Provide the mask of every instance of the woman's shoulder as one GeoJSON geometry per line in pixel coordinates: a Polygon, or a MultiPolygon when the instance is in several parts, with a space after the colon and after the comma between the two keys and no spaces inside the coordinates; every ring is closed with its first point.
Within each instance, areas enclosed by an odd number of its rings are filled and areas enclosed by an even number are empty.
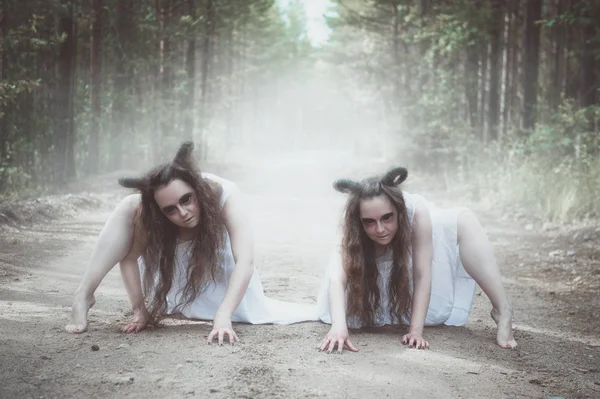
{"type": "Polygon", "coordinates": [[[423,195],[410,192],[402,190],[402,194],[405,201],[406,202],[427,202],[427,200],[423,195]]]}
{"type": "Polygon", "coordinates": [[[208,180],[220,183],[221,184],[225,182],[228,182],[233,183],[229,180],[224,178],[217,175],[213,173],[207,172],[201,172],[201,177],[208,180]]]}
{"type": "Polygon", "coordinates": [[[411,226],[415,217],[414,216],[418,208],[429,208],[429,203],[427,199],[421,195],[411,193],[406,191],[402,191],[402,193],[404,200],[409,219],[411,226]]]}
{"type": "Polygon", "coordinates": [[[217,185],[221,190],[221,207],[224,206],[229,196],[234,192],[238,191],[237,184],[232,181],[208,172],[202,172],[201,174],[202,178],[212,183],[217,185]]]}

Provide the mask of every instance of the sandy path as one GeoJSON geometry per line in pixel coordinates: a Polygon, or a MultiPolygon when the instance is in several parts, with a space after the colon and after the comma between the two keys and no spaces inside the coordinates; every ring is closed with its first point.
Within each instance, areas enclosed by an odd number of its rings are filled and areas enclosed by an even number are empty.
{"type": "MultiPolygon", "coordinates": [[[[234,326],[244,344],[220,347],[203,343],[211,326],[202,322],[169,321],[165,328],[149,330],[136,335],[123,335],[116,328],[127,320],[128,302],[117,268],[112,271],[97,292],[97,304],[90,313],[90,332],[77,336],[64,333],[72,296],[107,212],[84,212],[76,218],[23,230],[18,236],[1,241],[0,262],[14,272],[0,283],[0,397],[137,397],[144,398],[175,397],[248,398],[274,397],[389,398],[533,398],[544,398],[553,395],[575,398],[600,397],[600,336],[597,318],[597,297],[572,298],[561,293],[569,291],[559,278],[551,279],[533,273],[534,252],[548,253],[539,241],[545,237],[514,225],[489,211],[480,213],[495,244],[516,312],[518,351],[501,350],[494,345],[495,332],[486,295],[477,295],[471,319],[465,328],[440,327],[425,330],[432,347],[429,351],[408,350],[399,343],[401,330],[392,328],[350,333],[361,352],[339,356],[320,353],[314,349],[329,327],[320,323],[306,323],[290,326],[234,326]]],[[[279,299],[314,302],[323,268],[334,241],[343,198],[330,190],[331,173],[259,170],[254,172],[273,184],[258,184],[239,178],[256,231],[256,262],[267,294],[279,299]]]]}

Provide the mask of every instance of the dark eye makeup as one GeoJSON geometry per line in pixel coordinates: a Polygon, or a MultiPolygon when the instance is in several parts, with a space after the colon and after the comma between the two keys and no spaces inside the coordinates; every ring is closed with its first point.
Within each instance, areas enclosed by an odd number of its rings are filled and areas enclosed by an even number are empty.
{"type": "MultiPolygon", "coordinates": [[[[393,211],[382,216],[381,219],[382,221],[386,221],[386,222],[391,220],[394,214],[393,215],[393,211]]],[[[375,222],[375,219],[365,218],[361,221],[365,224],[370,224],[375,222]]]]}
{"type": "MultiPolygon", "coordinates": [[[[193,195],[193,193],[188,193],[184,195],[179,199],[179,204],[184,205],[186,205],[190,203],[192,199],[193,195]]],[[[177,209],[175,205],[171,205],[163,208],[162,209],[165,214],[170,214],[172,213],[177,209]]]]}
{"type": "Polygon", "coordinates": [[[171,205],[171,206],[164,207],[163,210],[164,213],[169,214],[175,211],[176,207],[171,205]]]}
{"type": "Polygon", "coordinates": [[[181,204],[187,204],[191,201],[192,195],[192,193],[188,193],[181,197],[180,201],[178,202],[181,204]]]}

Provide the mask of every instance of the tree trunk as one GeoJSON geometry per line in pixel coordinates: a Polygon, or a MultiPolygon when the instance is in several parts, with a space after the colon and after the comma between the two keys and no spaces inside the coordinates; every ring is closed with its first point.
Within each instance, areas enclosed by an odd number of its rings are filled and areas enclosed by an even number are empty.
{"type": "MultiPolygon", "coordinates": [[[[186,57],[187,91],[186,89],[185,103],[183,109],[185,113],[184,122],[184,136],[193,138],[195,107],[195,79],[196,57],[195,51],[196,49],[196,28],[191,28],[193,29],[188,40],[186,55],[186,57]]],[[[195,0],[188,0],[188,11],[190,16],[195,23],[196,20],[196,4],[195,0]]]]}
{"type": "Polygon", "coordinates": [[[568,55],[578,46],[576,44],[578,36],[575,27],[569,26],[565,28],[567,32],[566,47],[566,53],[565,68],[564,95],[566,99],[576,100],[578,96],[579,86],[579,67],[576,61],[568,55]]]}
{"type": "Polygon", "coordinates": [[[502,132],[505,137],[508,132],[509,116],[512,106],[512,85],[513,87],[515,77],[512,72],[514,67],[513,64],[516,64],[516,48],[516,31],[518,26],[515,22],[516,18],[513,11],[514,2],[510,0],[507,10],[507,29],[506,40],[507,44],[505,48],[506,62],[504,72],[504,99],[502,117],[502,132]]]}
{"type": "Polygon", "coordinates": [[[75,26],[72,7],[69,7],[68,14],[61,17],[59,21],[58,31],[60,35],[65,35],[65,40],[60,46],[57,62],[56,75],[56,89],[54,97],[54,182],[59,185],[66,184],[68,176],[73,175],[69,169],[72,163],[73,151],[73,84],[75,49],[75,26]]]}
{"type": "Polygon", "coordinates": [[[524,29],[521,22],[523,14],[523,5],[519,0],[515,0],[514,9],[514,48],[512,49],[513,57],[513,61],[511,71],[512,78],[511,81],[511,91],[509,95],[509,99],[510,103],[509,108],[509,122],[513,129],[520,127],[520,119],[522,115],[521,108],[521,104],[522,102],[519,96],[521,85],[521,77],[523,72],[520,66],[522,63],[522,51],[524,40],[524,29]]]}
{"type": "Polygon", "coordinates": [[[483,37],[479,47],[480,55],[480,61],[481,65],[480,72],[479,88],[480,92],[479,97],[479,114],[477,126],[477,134],[480,140],[484,141],[486,134],[486,112],[487,88],[488,81],[487,76],[489,51],[488,41],[483,37]]]}
{"type": "Polygon", "coordinates": [[[101,115],[101,109],[100,96],[102,67],[101,50],[103,15],[103,0],[91,0],[92,8],[91,38],[90,49],[90,96],[91,118],[89,143],[88,152],[88,172],[94,174],[98,172],[99,162],[99,126],[101,115]]]}
{"type": "Polygon", "coordinates": [[[478,122],[478,90],[479,86],[478,83],[479,61],[479,50],[478,46],[472,44],[467,47],[467,52],[465,70],[466,93],[467,101],[468,113],[470,125],[473,131],[477,130],[478,122]]]}
{"type": "Polygon", "coordinates": [[[160,159],[163,142],[163,136],[161,114],[164,112],[162,104],[162,83],[161,79],[164,61],[163,50],[163,38],[165,34],[165,12],[162,0],[155,0],[155,12],[158,25],[155,38],[155,56],[158,61],[156,65],[153,82],[153,101],[152,105],[153,111],[153,115],[154,139],[152,143],[152,161],[156,163],[160,159]]]}
{"type": "MultiPolygon", "coordinates": [[[[590,20],[583,26],[582,39],[582,49],[580,57],[580,62],[581,66],[580,73],[580,79],[579,100],[580,104],[584,109],[598,104],[598,90],[599,86],[596,74],[597,67],[599,64],[595,57],[600,53],[597,39],[600,34],[600,30],[597,23],[600,19],[600,4],[588,4],[589,9],[588,13],[592,15],[586,15],[590,20]]],[[[596,124],[596,116],[593,109],[589,108],[586,113],[588,124],[588,132],[595,132],[598,136],[598,127],[596,124]]],[[[592,150],[595,155],[599,152],[596,146],[592,150]]]]}
{"type": "MultiPolygon", "coordinates": [[[[172,0],[163,0],[162,16],[163,24],[161,44],[161,90],[160,95],[163,100],[161,116],[161,134],[163,138],[167,137],[174,132],[175,120],[174,116],[175,108],[173,105],[173,95],[172,52],[172,42],[169,33],[171,26],[172,0]]],[[[165,143],[156,143],[161,147],[165,143]]]]}
{"type": "Polygon", "coordinates": [[[133,77],[131,71],[132,43],[134,40],[133,14],[130,8],[130,2],[127,0],[119,0],[117,7],[117,14],[116,27],[118,42],[115,47],[116,53],[116,62],[114,82],[114,99],[112,107],[112,111],[113,129],[111,137],[111,146],[109,165],[112,170],[117,170],[123,167],[123,153],[124,143],[131,143],[133,139],[132,134],[132,122],[130,113],[131,107],[131,89],[133,77]]]}
{"type": "Polygon", "coordinates": [[[596,97],[597,85],[595,77],[595,68],[596,68],[594,39],[596,34],[596,27],[594,22],[589,22],[582,28],[582,39],[580,57],[580,74],[579,97],[580,106],[585,108],[596,104],[596,97]]]}
{"type": "MultiPolygon", "coordinates": [[[[428,22],[428,18],[431,12],[431,0],[421,0],[420,3],[421,20],[424,27],[428,22]]],[[[416,90],[424,91],[429,79],[427,68],[419,68],[420,80],[420,87],[416,90]]],[[[430,40],[422,38],[420,43],[419,50],[421,60],[424,60],[430,45],[430,40]]]]}
{"type": "Polygon", "coordinates": [[[200,112],[202,136],[201,153],[201,158],[205,161],[207,150],[206,131],[205,131],[209,113],[207,108],[209,104],[209,79],[211,71],[211,59],[212,57],[211,40],[214,33],[214,9],[213,0],[205,0],[205,7],[204,14],[206,19],[204,36],[201,53],[202,64],[201,69],[201,108],[200,112]]]}
{"type": "Polygon", "coordinates": [[[8,4],[9,0],[0,0],[0,40],[2,44],[2,48],[0,54],[0,78],[3,80],[7,79],[8,65],[8,52],[6,40],[8,36],[8,4]]]}
{"type": "Polygon", "coordinates": [[[75,178],[76,174],[75,155],[76,131],[74,108],[75,108],[74,104],[76,96],[76,68],[77,62],[76,58],[77,54],[77,40],[78,34],[76,21],[73,14],[73,9],[71,9],[73,39],[71,45],[71,70],[69,86],[70,87],[69,96],[69,115],[68,122],[69,124],[66,151],[66,178],[69,180],[75,178]]]}
{"type": "Polygon", "coordinates": [[[524,70],[522,88],[523,86],[523,114],[522,125],[523,133],[531,130],[535,128],[536,120],[537,97],[539,64],[540,40],[540,27],[537,23],[541,18],[542,0],[528,0],[526,8],[525,21],[525,39],[523,59],[523,66],[524,70]]]}
{"type": "MultiPolygon", "coordinates": [[[[0,55],[0,81],[5,82],[8,80],[8,53],[9,51],[7,38],[8,34],[8,0],[2,0],[0,3],[0,40],[3,45],[0,55]]],[[[8,151],[8,126],[6,113],[7,109],[4,106],[0,105],[0,167],[5,165],[8,151]]]]}
{"type": "Polygon", "coordinates": [[[249,108],[249,101],[247,97],[248,87],[247,76],[248,74],[246,62],[247,56],[247,49],[245,45],[247,38],[247,24],[243,23],[240,29],[239,36],[241,44],[239,48],[238,71],[239,71],[238,76],[239,85],[238,90],[238,97],[241,101],[240,105],[241,109],[241,112],[236,112],[236,117],[237,121],[236,126],[237,130],[243,139],[244,146],[246,145],[247,131],[246,120],[248,120],[249,108]]]}
{"type": "Polygon", "coordinates": [[[393,62],[392,72],[393,86],[393,103],[395,107],[399,106],[400,95],[401,91],[400,86],[400,80],[401,62],[399,54],[399,15],[398,4],[394,2],[391,5],[391,9],[393,25],[392,50],[393,62]]]}
{"type": "MultiPolygon", "coordinates": [[[[52,173],[54,165],[53,152],[53,137],[47,130],[38,141],[37,146],[37,151],[40,157],[40,171],[36,179],[37,182],[42,183],[52,181],[53,176],[52,173]]],[[[56,103],[56,99],[54,98],[55,86],[46,85],[41,90],[41,97],[36,97],[39,101],[38,111],[43,115],[50,115],[44,120],[51,120],[53,116],[56,103]]],[[[46,81],[51,81],[55,79],[56,71],[56,58],[53,49],[47,49],[42,52],[39,60],[40,64],[40,76],[46,81]]],[[[48,130],[52,131],[54,126],[51,126],[48,130]]]]}
{"type": "MultiPolygon", "coordinates": [[[[202,75],[201,84],[201,92],[202,106],[203,110],[207,106],[209,93],[208,92],[208,85],[211,61],[211,42],[213,19],[212,21],[213,13],[213,0],[206,0],[205,5],[205,17],[206,19],[204,36],[202,48],[202,64],[201,71],[202,75]]],[[[202,112],[203,115],[206,112],[202,112]]]]}
{"type": "MultiPolygon", "coordinates": [[[[552,56],[552,68],[551,77],[549,83],[550,92],[549,93],[549,104],[552,112],[556,112],[561,102],[562,91],[563,87],[562,82],[563,82],[564,64],[564,44],[566,33],[565,28],[563,23],[557,23],[552,28],[552,45],[553,49],[552,56]]],[[[565,10],[565,0],[556,0],[556,16],[560,16],[565,10]]]]}
{"type": "Polygon", "coordinates": [[[235,67],[234,62],[236,54],[236,49],[234,35],[235,23],[231,22],[226,28],[225,34],[226,38],[226,47],[227,51],[226,64],[227,89],[226,98],[227,98],[224,118],[225,120],[226,138],[229,146],[233,145],[239,138],[239,132],[236,132],[233,128],[233,108],[235,104],[235,80],[234,73],[235,67]]]}
{"type": "Polygon", "coordinates": [[[491,141],[497,140],[500,115],[500,97],[502,60],[504,25],[504,11],[499,0],[492,0],[492,17],[490,31],[491,35],[490,52],[490,81],[488,111],[488,134],[485,136],[491,141]]]}

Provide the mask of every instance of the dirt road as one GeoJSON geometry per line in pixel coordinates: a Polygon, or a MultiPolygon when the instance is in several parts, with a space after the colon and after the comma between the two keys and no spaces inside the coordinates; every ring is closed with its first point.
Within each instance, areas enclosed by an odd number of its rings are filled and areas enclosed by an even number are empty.
{"type": "MultiPolygon", "coordinates": [[[[211,326],[205,322],[168,321],[163,328],[151,329],[135,335],[120,334],[117,327],[127,321],[129,304],[116,267],[98,289],[96,306],[90,312],[90,331],[78,336],[64,332],[70,310],[71,296],[79,281],[98,234],[108,215],[105,192],[101,199],[80,208],[78,214],[7,230],[0,237],[0,398],[108,397],[317,398],[545,398],[552,396],[571,398],[600,398],[600,249],[595,229],[575,240],[571,231],[541,225],[510,210],[492,210],[482,202],[468,204],[479,214],[496,248],[497,255],[516,314],[517,350],[503,350],[494,345],[495,330],[488,300],[479,290],[468,326],[458,328],[442,327],[425,330],[432,348],[427,351],[408,350],[399,343],[402,329],[388,328],[350,333],[360,352],[329,356],[314,349],[329,327],[320,323],[305,323],[289,326],[254,326],[239,324],[234,326],[244,344],[220,347],[204,343],[211,326]]],[[[315,301],[323,268],[333,245],[344,197],[330,189],[331,179],[341,171],[323,173],[318,168],[262,167],[224,176],[236,179],[246,195],[256,234],[256,263],[267,294],[276,298],[311,303],[315,301]]],[[[413,186],[443,205],[454,201],[444,189],[413,181],[413,186]]],[[[114,188],[115,196],[125,193],[114,188]]],[[[100,198],[92,193],[84,196],[100,198]]]]}

